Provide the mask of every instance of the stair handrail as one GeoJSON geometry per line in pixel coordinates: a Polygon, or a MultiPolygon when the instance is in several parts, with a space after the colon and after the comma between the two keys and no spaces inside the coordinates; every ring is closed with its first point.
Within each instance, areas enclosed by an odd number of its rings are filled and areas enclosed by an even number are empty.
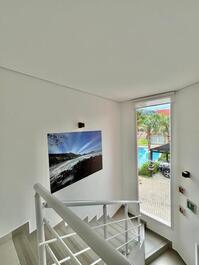
{"type": "MultiPolygon", "coordinates": [[[[131,204],[140,204],[141,202],[137,200],[73,200],[69,201],[62,201],[63,204],[67,207],[73,207],[88,206],[92,206],[107,205],[122,204],[120,205],[131,204]]],[[[46,202],[45,207],[48,208],[49,208],[49,206],[46,202]]]]}
{"type": "MultiPolygon", "coordinates": [[[[49,207],[53,209],[85,242],[107,265],[131,265],[128,259],[116,250],[93,230],[91,229],[89,225],[84,222],[73,212],[67,207],[58,199],[40,184],[38,183],[33,186],[36,192],[35,196],[36,200],[36,208],[37,228],[38,238],[39,244],[45,241],[44,232],[44,220],[42,216],[41,205],[41,196],[45,200],[49,207]]],[[[41,246],[39,253],[39,265],[46,265],[45,246],[41,246]]],[[[79,263],[76,262],[74,257],[71,257],[74,265],[79,263]]]]}

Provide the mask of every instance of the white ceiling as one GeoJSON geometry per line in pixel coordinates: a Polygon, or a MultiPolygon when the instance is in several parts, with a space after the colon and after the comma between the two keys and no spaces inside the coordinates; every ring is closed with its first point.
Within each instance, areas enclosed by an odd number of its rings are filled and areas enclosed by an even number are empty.
{"type": "Polygon", "coordinates": [[[178,89],[195,82],[199,81],[199,1],[189,0],[55,0],[16,0],[0,0],[0,65],[6,67],[65,85],[74,88],[111,99],[121,101],[152,94],[178,89]]]}

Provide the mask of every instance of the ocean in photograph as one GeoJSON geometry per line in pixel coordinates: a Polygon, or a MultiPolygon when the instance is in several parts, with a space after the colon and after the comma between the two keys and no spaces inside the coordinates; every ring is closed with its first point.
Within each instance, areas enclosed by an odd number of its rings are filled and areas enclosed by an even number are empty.
{"type": "Polygon", "coordinates": [[[102,140],[101,131],[85,131],[83,132],[55,133],[48,134],[48,146],[49,162],[50,180],[51,194],[70,185],[98,171],[102,169],[102,140]]]}

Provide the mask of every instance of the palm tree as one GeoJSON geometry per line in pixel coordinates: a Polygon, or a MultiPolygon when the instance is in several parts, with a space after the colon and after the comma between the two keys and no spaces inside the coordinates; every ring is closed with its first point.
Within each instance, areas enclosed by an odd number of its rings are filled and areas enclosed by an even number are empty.
{"type": "Polygon", "coordinates": [[[170,117],[163,114],[158,115],[160,116],[160,125],[159,132],[163,134],[163,136],[167,138],[168,143],[170,143],[170,117]]]}
{"type": "Polygon", "coordinates": [[[144,110],[140,110],[136,112],[137,126],[139,131],[141,124],[142,126],[143,120],[144,122],[145,115],[143,111],[144,110]]]}
{"type": "Polygon", "coordinates": [[[138,126],[138,130],[142,131],[146,133],[146,137],[148,144],[148,155],[150,161],[150,159],[151,139],[152,135],[158,133],[160,126],[160,117],[157,113],[153,112],[149,112],[145,113],[142,111],[137,115],[138,126]]]}

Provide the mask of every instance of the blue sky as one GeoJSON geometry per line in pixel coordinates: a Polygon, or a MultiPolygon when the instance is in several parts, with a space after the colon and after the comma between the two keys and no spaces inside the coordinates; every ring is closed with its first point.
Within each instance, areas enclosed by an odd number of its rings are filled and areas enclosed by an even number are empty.
{"type": "Polygon", "coordinates": [[[70,153],[81,154],[88,153],[94,151],[102,151],[101,135],[101,131],[88,131],[86,132],[80,132],[64,133],[60,133],[48,134],[48,148],[49,154],[55,154],[70,153]]]}
{"type": "Polygon", "coordinates": [[[163,110],[172,108],[171,107],[171,105],[169,104],[163,104],[161,105],[157,105],[145,107],[139,109],[139,110],[152,111],[163,110]]]}

